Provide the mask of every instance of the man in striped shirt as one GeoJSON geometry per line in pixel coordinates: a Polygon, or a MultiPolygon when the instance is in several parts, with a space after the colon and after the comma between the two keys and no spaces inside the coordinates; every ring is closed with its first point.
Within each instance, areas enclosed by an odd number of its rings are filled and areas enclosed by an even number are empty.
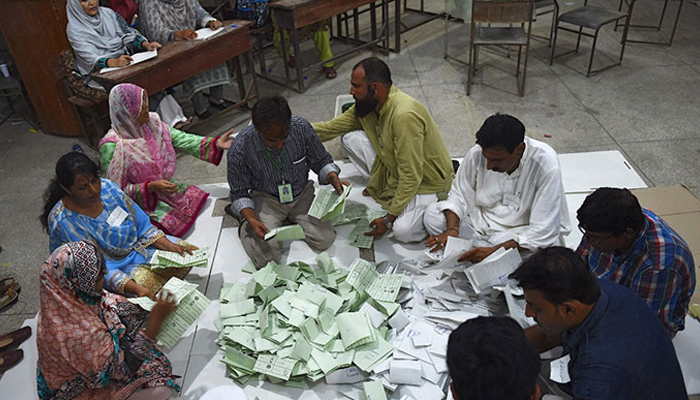
{"type": "Polygon", "coordinates": [[[583,258],[590,269],[597,277],[607,279],[632,289],[645,301],[658,316],[671,337],[684,328],[684,321],[695,286],[695,274],[693,257],[686,242],[659,217],[652,212],[641,207],[636,197],[628,189],[610,188],[600,188],[587,197],[577,212],[579,228],[584,235],[577,251],[583,258]]]}
{"type": "Polygon", "coordinates": [[[227,155],[227,171],[232,203],[226,210],[241,221],[239,236],[246,252],[257,268],[262,268],[270,261],[278,262],[282,256],[280,242],[265,239],[265,234],[271,230],[289,223],[301,225],[306,237],[305,241],[313,250],[322,251],[331,246],[335,239],[335,233],[330,221],[323,222],[307,214],[314,198],[314,184],[308,178],[309,170],[313,170],[319,177],[319,184],[331,184],[339,194],[343,192],[342,185],[349,184],[338,178],[339,168],[325,149],[308,121],[291,113],[287,102],[283,97],[262,98],[252,109],[252,125],[245,128],[238,135],[227,155]]]}

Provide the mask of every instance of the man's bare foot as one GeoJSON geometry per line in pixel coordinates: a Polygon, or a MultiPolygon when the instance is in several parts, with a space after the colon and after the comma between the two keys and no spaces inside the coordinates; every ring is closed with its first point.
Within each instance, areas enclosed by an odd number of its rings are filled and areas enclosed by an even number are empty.
{"type": "Polygon", "coordinates": [[[367,188],[365,188],[364,190],[363,188],[362,195],[366,197],[370,197],[370,194],[367,188]]]}

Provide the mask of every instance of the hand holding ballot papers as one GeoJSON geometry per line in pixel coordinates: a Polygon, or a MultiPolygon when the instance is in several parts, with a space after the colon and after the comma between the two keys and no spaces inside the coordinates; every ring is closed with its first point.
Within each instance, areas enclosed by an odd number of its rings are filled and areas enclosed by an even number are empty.
{"type": "MultiPolygon", "coordinates": [[[[163,346],[169,348],[173,347],[186,331],[197,319],[205,309],[209,306],[211,302],[206,296],[196,289],[197,285],[173,277],[165,284],[159,293],[160,298],[172,298],[172,302],[175,307],[173,311],[168,312],[157,332],[153,332],[155,337],[163,346]]],[[[138,305],[148,311],[155,312],[159,306],[157,302],[145,297],[127,299],[131,302],[138,305]]]]}
{"type": "Polygon", "coordinates": [[[151,261],[151,270],[154,270],[168,268],[178,268],[193,267],[206,268],[208,260],[210,255],[210,251],[208,247],[203,248],[195,250],[193,250],[191,254],[186,254],[183,256],[174,252],[158,250],[155,251],[151,261]]]}
{"type": "Polygon", "coordinates": [[[320,187],[308,212],[308,215],[316,218],[325,221],[338,217],[345,211],[345,201],[351,190],[351,185],[344,185],[342,194],[335,193],[336,191],[326,187],[320,187]]]}

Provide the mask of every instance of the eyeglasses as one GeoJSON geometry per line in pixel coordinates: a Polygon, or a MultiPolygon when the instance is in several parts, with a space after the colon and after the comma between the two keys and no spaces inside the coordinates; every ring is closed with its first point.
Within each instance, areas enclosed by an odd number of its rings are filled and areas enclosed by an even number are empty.
{"type": "Polygon", "coordinates": [[[592,239],[590,233],[585,230],[580,224],[578,227],[579,230],[584,236],[589,243],[594,246],[598,246],[612,237],[613,235],[612,233],[600,239],[592,239]]]}

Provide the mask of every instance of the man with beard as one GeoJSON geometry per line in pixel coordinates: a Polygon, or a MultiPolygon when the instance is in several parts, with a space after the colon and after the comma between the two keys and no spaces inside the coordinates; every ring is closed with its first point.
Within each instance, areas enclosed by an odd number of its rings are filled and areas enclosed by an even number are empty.
{"type": "Polygon", "coordinates": [[[363,194],[371,197],[387,211],[386,215],[376,219],[369,224],[375,229],[366,234],[379,237],[393,228],[392,237],[400,242],[416,242],[424,239],[427,235],[422,222],[425,208],[430,204],[446,198],[454,176],[451,160],[436,123],[428,111],[423,105],[393,85],[389,68],[383,61],[375,57],[370,57],[359,62],[353,69],[351,77],[351,92],[357,103],[343,114],[330,121],[312,124],[322,142],[341,136],[342,146],[362,175],[369,180],[363,194]]]}
{"type": "Polygon", "coordinates": [[[432,235],[425,241],[426,245],[436,251],[446,246],[448,236],[473,239],[475,248],[464,253],[459,261],[479,262],[499,248],[517,248],[522,251],[531,251],[561,243],[561,237],[569,231],[570,222],[557,155],[549,145],[526,137],[524,125],[516,118],[506,114],[495,114],[486,119],[476,135],[476,145],[467,154],[461,164],[447,200],[432,204],[426,210],[424,220],[427,231],[432,235]]]}

